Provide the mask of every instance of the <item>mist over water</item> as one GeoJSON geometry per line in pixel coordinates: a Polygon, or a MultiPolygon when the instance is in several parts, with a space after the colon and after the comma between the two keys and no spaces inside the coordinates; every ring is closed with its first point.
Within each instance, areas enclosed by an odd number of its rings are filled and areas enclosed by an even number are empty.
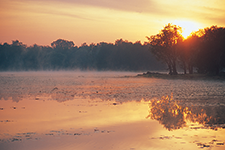
{"type": "Polygon", "coordinates": [[[45,149],[76,149],[80,150],[97,149],[150,149],[154,148],[161,149],[197,149],[201,148],[208,149],[224,149],[225,122],[224,118],[225,102],[225,82],[214,80],[176,80],[134,77],[139,73],[135,72],[118,72],[74,71],[39,71],[37,72],[0,72],[0,148],[7,149],[45,149]]]}
{"type": "Polygon", "coordinates": [[[157,98],[159,99],[163,96],[172,95],[175,100],[197,101],[202,100],[205,102],[210,101],[216,102],[219,101],[223,102],[225,98],[225,81],[197,80],[172,80],[149,78],[131,78],[139,74],[136,72],[102,72],[88,71],[84,72],[80,71],[50,71],[44,72],[5,72],[1,73],[0,82],[1,85],[0,90],[0,95],[3,100],[11,99],[18,102],[23,97],[27,97],[35,98],[44,94],[49,95],[55,94],[56,100],[59,101],[72,100],[74,96],[93,99],[100,98],[106,100],[126,101],[138,100],[139,101],[142,99],[149,100],[153,98],[157,98]]]}

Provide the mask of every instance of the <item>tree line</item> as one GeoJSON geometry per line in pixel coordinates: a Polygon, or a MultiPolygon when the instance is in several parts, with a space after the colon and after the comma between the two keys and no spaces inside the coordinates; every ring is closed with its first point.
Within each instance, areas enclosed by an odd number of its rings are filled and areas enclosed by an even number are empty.
{"type": "Polygon", "coordinates": [[[183,69],[185,75],[188,71],[191,75],[195,71],[198,73],[208,74],[213,75],[217,75],[221,74],[225,72],[225,28],[223,27],[212,26],[209,28],[200,29],[199,31],[193,32],[186,40],[181,36],[182,28],[178,26],[169,23],[161,30],[159,34],[147,37],[151,46],[151,52],[155,55],[157,59],[161,61],[167,65],[169,72],[169,74],[174,75],[178,74],[177,69],[179,67],[183,69]]]}
{"type": "Polygon", "coordinates": [[[165,69],[163,64],[157,60],[155,58],[149,50],[149,43],[142,44],[138,41],[134,43],[121,39],[116,40],[115,43],[108,43],[104,42],[93,44],[88,45],[84,43],[79,47],[75,45],[73,41],[70,41],[62,39],[57,40],[52,42],[50,46],[40,46],[36,44],[28,46],[17,40],[13,41],[12,40],[12,44],[5,43],[0,45],[0,71],[12,71],[49,70],[73,70],[77,69],[84,70],[107,70],[130,71],[139,71],[156,70],[160,70],[165,69]]]}
{"type": "Polygon", "coordinates": [[[29,47],[18,40],[12,41],[12,44],[5,43],[0,45],[0,71],[35,70],[72,70],[76,69],[87,70],[103,70],[126,71],[149,71],[156,70],[154,71],[169,69],[169,74],[174,75],[178,74],[178,69],[183,69],[184,74],[188,73],[193,74],[194,72],[213,75],[218,75],[225,72],[225,28],[223,27],[212,26],[208,28],[202,29],[193,33],[186,39],[181,36],[182,28],[178,26],[169,23],[157,34],[146,38],[150,41],[143,44],[139,41],[133,43],[123,39],[119,39],[112,43],[101,42],[96,44],[93,43],[89,45],[85,43],[78,47],[71,41],[60,39],[52,42],[50,46],[40,46],[35,44],[29,47]]]}

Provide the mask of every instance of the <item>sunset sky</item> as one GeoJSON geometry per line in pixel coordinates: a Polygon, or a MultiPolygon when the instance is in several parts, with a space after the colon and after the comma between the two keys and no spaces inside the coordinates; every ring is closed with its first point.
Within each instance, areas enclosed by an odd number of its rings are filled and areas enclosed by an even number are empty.
{"type": "Polygon", "coordinates": [[[73,41],[78,46],[85,42],[88,44],[102,42],[113,42],[117,39],[121,38],[132,42],[139,41],[143,42],[147,41],[146,36],[157,34],[167,23],[173,23],[182,26],[188,25],[193,26],[190,30],[196,30],[199,28],[209,27],[213,25],[221,26],[225,26],[225,0],[0,0],[0,43],[8,42],[9,44],[13,40],[18,40],[28,45],[38,44],[39,45],[50,45],[51,42],[60,38],[73,41]]]}

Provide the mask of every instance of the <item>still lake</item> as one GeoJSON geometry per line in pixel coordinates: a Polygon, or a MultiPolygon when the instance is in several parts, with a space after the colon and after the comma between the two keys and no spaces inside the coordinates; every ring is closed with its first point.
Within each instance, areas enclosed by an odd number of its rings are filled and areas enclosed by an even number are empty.
{"type": "Polygon", "coordinates": [[[0,149],[3,150],[109,150],[165,150],[169,149],[176,150],[202,149],[219,150],[225,149],[225,81],[217,80],[175,80],[134,77],[139,73],[127,72],[86,72],[52,71],[44,72],[0,72],[0,149]]]}

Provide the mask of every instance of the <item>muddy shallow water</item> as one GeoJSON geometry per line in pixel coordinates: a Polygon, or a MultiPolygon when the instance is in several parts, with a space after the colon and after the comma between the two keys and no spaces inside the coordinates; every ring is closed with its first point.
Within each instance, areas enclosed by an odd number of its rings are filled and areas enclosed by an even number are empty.
{"type": "Polygon", "coordinates": [[[73,150],[135,150],[164,149],[172,149],[176,150],[181,149],[225,149],[225,81],[191,80],[172,80],[148,78],[133,78],[124,76],[134,76],[138,73],[122,72],[29,72],[2,72],[0,78],[0,150],[6,150],[15,149],[22,150],[26,149],[51,150],[73,150]]]}

